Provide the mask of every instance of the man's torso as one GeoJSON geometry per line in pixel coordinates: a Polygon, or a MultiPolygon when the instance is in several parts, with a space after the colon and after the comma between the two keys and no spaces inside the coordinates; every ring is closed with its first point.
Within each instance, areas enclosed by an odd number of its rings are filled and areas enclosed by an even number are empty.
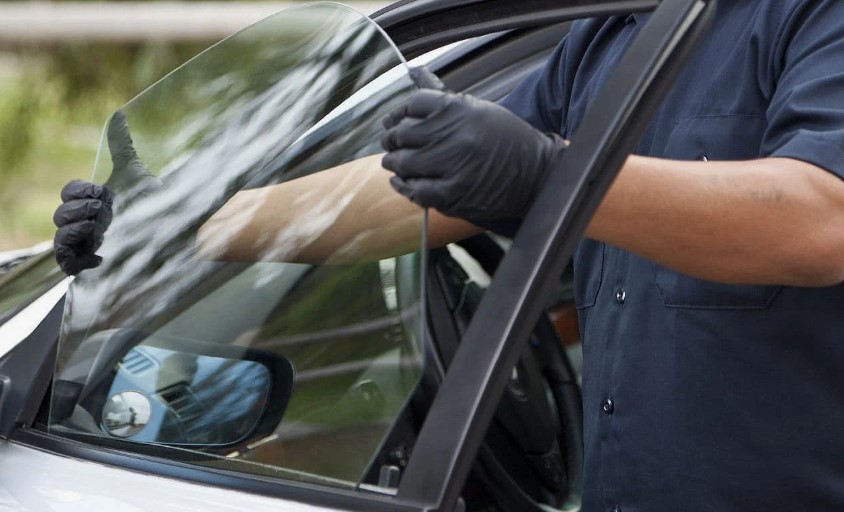
{"type": "MultiPolygon", "coordinates": [[[[583,510],[664,511],[683,510],[831,510],[844,505],[844,286],[808,290],[777,286],[734,286],[703,281],[676,272],[612,246],[585,239],[575,256],[576,298],[580,312],[584,354],[583,384],[586,460],[583,510]]],[[[769,156],[782,144],[782,137],[769,122],[771,104],[779,86],[790,30],[798,30],[800,21],[792,19],[797,5],[811,3],[778,0],[722,1],[712,30],[662,106],[637,149],[637,154],[679,160],[746,160],[769,156]]],[[[576,23],[559,53],[556,69],[547,68],[539,86],[524,86],[504,104],[542,130],[554,130],[576,142],[576,132],[592,101],[648,16],[640,15],[576,23]]]]}

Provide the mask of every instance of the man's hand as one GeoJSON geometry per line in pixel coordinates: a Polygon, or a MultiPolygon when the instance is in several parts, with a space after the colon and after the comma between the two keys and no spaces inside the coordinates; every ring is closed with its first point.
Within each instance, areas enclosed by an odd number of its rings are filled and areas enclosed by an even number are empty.
{"type": "Polygon", "coordinates": [[[110,120],[107,131],[107,138],[113,164],[112,174],[104,186],[81,180],[70,181],[61,192],[62,203],[54,214],[54,222],[58,229],[54,238],[55,257],[62,271],[68,275],[75,275],[83,270],[97,267],[103,259],[95,254],[103,242],[104,234],[111,222],[115,194],[134,196],[143,195],[161,186],[157,178],[150,173],[138,156],[131,138],[124,113],[118,110],[110,120]]]}
{"type": "MultiPolygon", "coordinates": [[[[388,130],[382,138],[382,144],[387,153],[381,165],[397,174],[391,180],[392,187],[421,206],[435,209],[448,216],[459,217],[480,225],[490,221],[522,218],[532,204],[554,164],[561,156],[568,144],[559,136],[540,132],[507,110],[495,104],[466,95],[449,93],[441,90],[424,89],[415,93],[406,105],[390,114],[383,123],[388,130]]],[[[442,84],[429,72],[422,70],[414,77],[419,85],[442,89],[442,84]]]]}
{"type": "Polygon", "coordinates": [[[65,185],[61,193],[63,203],[55,210],[53,221],[58,228],[54,240],[55,257],[62,271],[68,275],[74,275],[86,269],[96,267],[103,261],[95,253],[102,244],[105,232],[111,221],[112,215],[113,193],[106,188],[86,181],[74,180],[65,185]]]}

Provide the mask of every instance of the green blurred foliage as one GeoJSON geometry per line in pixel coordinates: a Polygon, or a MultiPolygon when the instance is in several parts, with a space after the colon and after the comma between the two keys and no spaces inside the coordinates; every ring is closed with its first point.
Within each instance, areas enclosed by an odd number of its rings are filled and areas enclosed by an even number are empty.
{"type": "MultiPolygon", "coordinates": [[[[171,43],[150,41],[142,44],[77,43],[21,47],[0,47],[0,251],[26,247],[53,237],[52,212],[59,203],[59,191],[66,182],[75,178],[90,179],[104,123],[115,110],[162,77],[213,43],[171,43]]],[[[172,116],[179,112],[163,112],[172,116]]]]}
{"type": "MultiPolygon", "coordinates": [[[[33,144],[35,121],[38,115],[39,101],[37,97],[31,93],[33,86],[24,79],[17,83],[6,83],[0,91],[0,179],[6,178],[21,170],[28,159],[30,149],[33,144]]],[[[0,194],[4,193],[9,191],[4,189],[0,194]]]]}
{"type": "Polygon", "coordinates": [[[192,57],[203,49],[203,45],[173,44],[153,42],[141,45],[112,45],[79,43],[64,45],[46,54],[47,66],[46,72],[51,78],[60,81],[63,102],[69,105],[77,105],[92,95],[114,95],[126,101],[164,75],[192,57]]]}
{"type": "Polygon", "coordinates": [[[103,124],[114,110],[173,69],[203,49],[205,45],[151,42],[139,45],[125,45],[78,43],[51,47],[29,48],[0,55],[0,187],[0,250],[26,247],[53,237],[52,212],[59,203],[59,192],[64,183],[75,178],[90,178],[103,124]]]}

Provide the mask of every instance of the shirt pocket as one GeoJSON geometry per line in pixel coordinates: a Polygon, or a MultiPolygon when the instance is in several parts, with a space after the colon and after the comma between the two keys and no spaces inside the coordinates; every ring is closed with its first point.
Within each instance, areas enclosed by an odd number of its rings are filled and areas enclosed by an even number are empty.
{"type": "MultiPolygon", "coordinates": [[[[739,114],[727,114],[689,118],[677,122],[666,142],[663,157],[678,160],[749,160],[760,157],[761,142],[767,125],[764,116],[739,114]]],[[[726,310],[749,309],[766,309],[782,288],[777,286],[730,285],[697,279],[653,263],[655,284],[665,306],[675,308],[726,310]]]]}
{"type": "Polygon", "coordinates": [[[603,277],[604,257],[605,244],[589,239],[583,239],[580,243],[574,257],[574,266],[575,272],[574,287],[575,305],[579,311],[593,307],[596,303],[603,277]]]}
{"type": "Polygon", "coordinates": [[[732,285],[702,280],[653,264],[655,285],[665,306],[670,308],[724,310],[758,310],[767,309],[781,290],[780,286],[732,285]]]}

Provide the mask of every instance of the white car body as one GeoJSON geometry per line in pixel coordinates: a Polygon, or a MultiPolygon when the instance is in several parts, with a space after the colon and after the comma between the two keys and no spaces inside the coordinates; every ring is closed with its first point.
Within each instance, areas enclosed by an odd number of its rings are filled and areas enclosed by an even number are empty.
{"type": "Polygon", "coordinates": [[[230,512],[240,511],[261,512],[315,512],[336,510],[192,483],[107,466],[54,454],[9,442],[2,442],[0,448],[0,510],[11,512],[230,512]]]}

